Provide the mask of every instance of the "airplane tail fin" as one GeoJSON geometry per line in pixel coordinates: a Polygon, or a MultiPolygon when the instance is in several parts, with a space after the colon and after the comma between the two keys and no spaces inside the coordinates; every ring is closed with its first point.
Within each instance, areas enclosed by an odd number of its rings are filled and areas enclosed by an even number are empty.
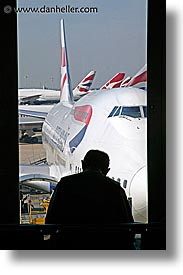
{"type": "Polygon", "coordinates": [[[122,82],[120,87],[124,87],[127,86],[128,83],[131,79],[131,77],[129,76],[125,78],[122,82]]]}
{"type": "Polygon", "coordinates": [[[81,96],[87,93],[88,93],[89,90],[93,82],[94,76],[95,78],[96,71],[90,71],[85,77],[77,86],[73,91],[73,93],[74,97],[81,96]]]}
{"type": "Polygon", "coordinates": [[[116,75],[101,87],[100,90],[107,89],[116,88],[120,87],[121,84],[123,79],[124,79],[125,73],[117,73],[116,75]]]}
{"type": "Polygon", "coordinates": [[[128,83],[126,86],[128,87],[132,86],[139,87],[139,88],[143,87],[147,85],[147,64],[145,64],[135,75],[128,83]]]}
{"type": "Polygon", "coordinates": [[[64,21],[65,20],[61,19],[61,76],[60,95],[60,101],[64,103],[67,103],[72,105],[74,101],[73,93],[71,88],[71,84],[69,72],[69,66],[67,52],[66,41],[65,32],[64,21]]]}

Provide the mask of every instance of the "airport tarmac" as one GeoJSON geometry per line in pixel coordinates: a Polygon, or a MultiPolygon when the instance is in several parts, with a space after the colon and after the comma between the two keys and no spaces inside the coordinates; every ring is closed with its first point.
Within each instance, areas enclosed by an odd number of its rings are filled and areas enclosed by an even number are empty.
{"type": "Polygon", "coordinates": [[[19,143],[19,164],[31,164],[42,159],[46,157],[45,150],[44,152],[43,144],[35,144],[23,143],[19,143]]]}
{"type": "MultiPolygon", "coordinates": [[[[43,144],[42,144],[41,144],[19,143],[19,158],[20,172],[24,174],[31,173],[38,173],[49,174],[48,168],[47,165],[29,165],[31,164],[45,158],[46,156],[43,146],[43,144]]],[[[40,204],[46,196],[50,196],[50,194],[40,193],[34,193],[32,189],[30,189],[27,187],[23,186],[23,188],[21,185],[20,189],[24,194],[24,196],[27,192],[30,196],[32,206],[34,211],[30,212],[33,214],[27,213],[20,213],[20,224],[39,223],[44,223],[45,213],[42,208],[41,210],[41,204],[40,204]],[[37,209],[36,213],[35,209],[37,209]],[[36,221],[37,218],[37,222],[36,221]]]]}

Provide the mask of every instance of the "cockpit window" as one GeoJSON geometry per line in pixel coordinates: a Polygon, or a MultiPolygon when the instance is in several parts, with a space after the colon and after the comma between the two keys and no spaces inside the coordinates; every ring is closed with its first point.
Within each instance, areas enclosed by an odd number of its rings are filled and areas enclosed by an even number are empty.
{"type": "Polygon", "coordinates": [[[122,107],[118,107],[118,108],[114,115],[117,116],[118,116],[122,113],[121,112],[122,107]]]}
{"type": "Polygon", "coordinates": [[[115,106],[108,117],[110,117],[114,116],[115,113],[118,108],[118,106],[115,106]]]}
{"type": "Polygon", "coordinates": [[[123,107],[122,109],[121,116],[127,116],[135,118],[140,118],[141,116],[140,108],[138,106],[135,106],[131,107],[123,107]]]}
{"type": "Polygon", "coordinates": [[[147,107],[145,106],[143,106],[144,117],[147,117],[147,107]]]}
{"type": "Polygon", "coordinates": [[[145,106],[115,106],[112,110],[108,117],[121,117],[126,116],[134,118],[142,118],[147,117],[147,107],[145,106]]]}

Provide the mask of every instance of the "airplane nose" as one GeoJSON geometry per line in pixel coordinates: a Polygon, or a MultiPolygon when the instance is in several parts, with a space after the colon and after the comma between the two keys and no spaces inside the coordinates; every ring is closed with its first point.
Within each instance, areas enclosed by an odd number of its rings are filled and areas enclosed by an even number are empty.
{"type": "Polygon", "coordinates": [[[130,183],[129,192],[129,197],[132,198],[132,213],[135,221],[140,222],[147,222],[148,220],[148,197],[147,188],[147,166],[144,166],[142,167],[136,171],[130,183]]]}

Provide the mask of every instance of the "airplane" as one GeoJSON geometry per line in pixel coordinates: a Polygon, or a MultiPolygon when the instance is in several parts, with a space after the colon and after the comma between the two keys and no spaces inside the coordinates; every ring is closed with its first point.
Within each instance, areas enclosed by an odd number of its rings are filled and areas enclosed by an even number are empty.
{"type": "Polygon", "coordinates": [[[132,87],[130,86],[136,87],[147,90],[147,64],[145,64],[128,82],[126,86],[127,87],[132,87]]]}
{"type": "MultiPolygon", "coordinates": [[[[19,89],[19,110],[21,110],[21,115],[19,112],[19,135],[21,138],[24,133],[30,137],[34,134],[33,128],[41,129],[45,118],[47,114],[54,105],[60,101],[60,91],[55,90],[39,89],[19,89]],[[36,116],[38,117],[32,117],[32,111],[36,116]],[[24,114],[24,109],[26,111],[24,114]]],[[[83,91],[87,92],[91,86],[96,73],[96,71],[90,71],[87,75],[77,86],[73,91],[73,94],[76,100],[78,95],[78,91],[83,91]]]]}
{"type": "MultiPolygon", "coordinates": [[[[21,132],[24,131],[30,136],[33,134],[32,128],[41,128],[45,118],[48,113],[54,105],[56,103],[58,103],[58,92],[57,94],[53,93],[53,97],[50,96],[51,93],[56,91],[49,90],[45,95],[41,95],[41,97],[31,94],[29,96],[25,97],[25,93],[24,96],[23,103],[28,102],[28,100],[30,104],[32,99],[34,103],[29,105],[25,104],[20,104],[19,109],[19,129],[21,132]],[[49,104],[46,101],[46,99],[51,102],[56,101],[55,103],[49,104]]],[[[76,101],[77,100],[88,93],[93,92],[93,90],[89,90],[93,81],[96,71],[92,71],[87,74],[87,75],[77,86],[73,91],[74,100],[76,101]]],[[[109,80],[103,85],[101,87],[99,90],[115,88],[120,87],[121,84],[124,77],[125,73],[117,73],[116,75],[109,80]]],[[[29,89],[25,91],[26,94],[29,89]]],[[[60,90],[59,92],[59,98],[60,96],[60,90]]]]}
{"type": "MultiPolygon", "coordinates": [[[[120,86],[125,75],[125,73],[118,73],[114,76],[99,88],[99,90],[109,89],[114,88],[120,87],[120,86]]],[[[75,91],[76,89],[73,91],[74,99],[77,100],[82,97],[82,96],[87,94],[94,91],[91,89],[92,90],[88,90],[81,88],[83,89],[79,88],[77,94],[75,91]]]]}
{"type": "MultiPolygon", "coordinates": [[[[42,105],[40,104],[46,105],[50,104],[51,105],[59,102],[60,98],[60,90],[55,90],[45,89],[43,86],[43,89],[18,89],[18,100],[20,105],[42,105]]],[[[89,90],[93,82],[96,72],[97,71],[90,71],[76,87],[73,91],[74,99],[77,100],[82,96],[88,93],[93,91],[89,90]]],[[[114,77],[107,81],[100,89],[100,90],[108,88],[115,88],[120,87],[121,84],[124,77],[125,73],[117,73],[114,77]]]]}
{"type": "MultiPolygon", "coordinates": [[[[110,169],[108,176],[118,181],[125,190],[132,208],[132,212],[135,221],[142,222],[148,222],[148,217],[147,210],[148,206],[147,197],[147,93],[143,90],[132,87],[126,87],[106,89],[101,92],[95,90],[85,95],[75,102],[71,88],[66,43],[64,22],[62,18],[61,23],[61,40],[62,54],[61,77],[61,99],[59,103],[54,105],[48,113],[43,123],[42,132],[43,145],[46,153],[46,157],[49,167],[49,176],[39,175],[39,177],[48,182],[54,179],[56,183],[62,177],[74,173],[82,172],[81,161],[89,149],[97,149],[107,152],[110,158],[110,169]]],[[[31,183],[31,176],[27,175],[28,180],[20,180],[22,185],[31,183]]],[[[37,180],[35,183],[38,189],[38,177],[35,176],[37,180]]],[[[43,183],[40,188],[43,188],[43,183]]]]}
{"type": "MultiPolygon", "coordinates": [[[[31,128],[31,122],[30,117],[35,118],[32,120],[33,126],[39,118],[39,122],[43,123],[44,120],[48,113],[54,105],[55,104],[37,104],[22,106],[20,103],[19,110],[20,119],[19,117],[19,123],[22,129],[26,125],[31,128]],[[27,121],[26,119],[27,116],[27,121]]],[[[93,90],[89,90],[93,80],[96,73],[96,71],[92,71],[87,74],[87,75],[77,86],[73,91],[73,93],[74,101],[79,100],[78,99],[87,94],[93,92],[93,90]]],[[[125,75],[125,73],[118,73],[114,76],[103,85],[100,88],[100,90],[115,88],[119,88],[122,83],[122,81],[125,75]]],[[[60,91],[59,93],[59,101],[60,99],[60,91]]],[[[53,98],[56,100],[56,97],[53,98]]],[[[45,97],[46,99],[46,94],[45,97]]]]}
{"type": "Polygon", "coordinates": [[[96,73],[96,71],[91,71],[81,82],[73,91],[74,100],[80,99],[79,98],[87,93],[88,93],[89,90],[91,86],[96,73]]]}
{"type": "Polygon", "coordinates": [[[125,87],[130,80],[132,78],[129,76],[125,78],[122,82],[120,86],[121,87],[125,87]]]}
{"type": "Polygon", "coordinates": [[[119,85],[121,85],[125,75],[125,73],[117,73],[116,75],[105,84],[99,89],[101,90],[106,89],[117,88],[121,86],[119,85]]]}
{"type": "Polygon", "coordinates": [[[57,104],[58,100],[59,92],[59,90],[55,90],[45,89],[43,86],[43,89],[30,89],[32,88],[25,89],[19,88],[18,91],[18,98],[19,104],[25,104],[29,103],[33,104],[36,101],[41,100],[51,100],[51,101],[55,100],[57,104]]]}
{"type": "MultiPolygon", "coordinates": [[[[18,100],[20,105],[29,103],[30,105],[35,104],[39,104],[37,105],[43,104],[45,105],[50,104],[54,104],[59,102],[60,100],[60,90],[55,90],[45,89],[43,86],[43,89],[18,89],[18,100]]],[[[86,93],[90,88],[91,86],[96,73],[96,71],[91,71],[85,77],[77,86],[73,91],[74,96],[76,96],[78,95],[78,91],[83,91],[83,88],[86,93]]]]}
{"type": "Polygon", "coordinates": [[[49,105],[45,105],[47,104],[43,105],[20,105],[18,106],[19,110],[19,119],[18,117],[19,125],[19,138],[22,138],[25,133],[30,137],[34,134],[34,133],[33,129],[36,128],[42,130],[42,127],[44,120],[48,113],[54,105],[55,104],[49,105]],[[26,108],[26,110],[22,109],[20,108],[26,108]],[[33,113],[33,117],[32,115],[33,113]]]}

